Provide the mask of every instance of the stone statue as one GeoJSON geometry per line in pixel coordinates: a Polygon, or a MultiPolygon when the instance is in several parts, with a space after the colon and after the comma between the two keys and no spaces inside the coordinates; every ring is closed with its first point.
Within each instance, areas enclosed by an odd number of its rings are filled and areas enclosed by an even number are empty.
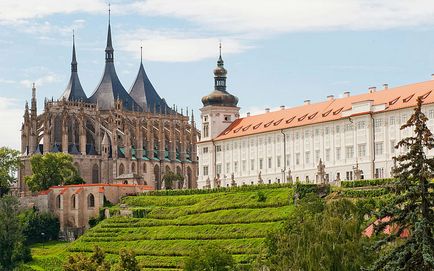
{"type": "Polygon", "coordinates": [[[237,184],[234,177],[234,173],[232,173],[231,176],[231,186],[233,187],[237,186],[237,184]]]}
{"type": "Polygon", "coordinates": [[[289,168],[288,170],[287,181],[289,183],[293,183],[292,174],[291,176],[292,172],[289,168]]]}
{"type": "Polygon", "coordinates": [[[210,181],[209,176],[206,180],[206,183],[205,188],[210,189],[211,187],[211,179],[210,181]]]}
{"type": "Polygon", "coordinates": [[[261,175],[261,173],[262,175],[261,170],[258,175],[258,184],[263,184],[264,182],[261,175]]]}
{"type": "Polygon", "coordinates": [[[354,179],[357,180],[361,180],[362,178],[362,170],[359,169],[358,161],[356,161],[356,165],[354,167],[353,165],[354,179]]]}
{"type": "Polygon", "coordinates": [[[325,175],[325,166],[322,161],[322,159],[320,159],[317,168],[317,182],[321,184],[325,184],[326,182],[325,175]]]}
{"type": "Polygon", "coordinates": [[[214,180],[214,183],[215,187],[221,187],[221,180],[219,175],[218,173],[214,180]]]}

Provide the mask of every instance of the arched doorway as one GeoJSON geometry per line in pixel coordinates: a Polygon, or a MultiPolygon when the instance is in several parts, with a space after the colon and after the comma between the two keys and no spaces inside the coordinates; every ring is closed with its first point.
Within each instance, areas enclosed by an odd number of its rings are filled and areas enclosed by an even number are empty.
{"type": "Polygon", "coordinates": [[[92,183],[99,183],[99,168],[97,164],[94,164],[93,168],[92,166],[92,183]]]}
{"type": "Polygon", "coordinates": [[[160,167],[157,165],[155,165],[154,168],[155,185],[155,188],[158,190],[162,189],[161,188],[160,171],[160,167]]]}

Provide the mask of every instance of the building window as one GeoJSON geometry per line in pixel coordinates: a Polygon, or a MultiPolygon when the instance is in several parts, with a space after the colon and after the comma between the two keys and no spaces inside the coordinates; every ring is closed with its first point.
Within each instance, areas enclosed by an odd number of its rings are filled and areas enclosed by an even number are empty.
{"type": "Polygon", "coordinates": [[[209,125],[208,123],[204,123],[203,126],[203,136],[204,138],[209,137],[209,125]]]}
{"type": "Polygon", "coordinates": [[[237,173],[238,171],[238,163],[236,160],[234,163],[234,172],[237,173]]]}
{"type": "Polygon", "coordinates": [[[378,155],[383,155],[383,142],[376,142],[375,145],[375,154],[378,155]]]}
{"type": "Polygon", "coordinates": [[[434,109],[433,111],[432,109],[428,111],[428,117],[429,119],[433,119],[434,117],[434,109]]]}
{"type": "Polygon", "coordinates": [[[318,163],[320,159],[320,150],[315,150],[315,159],[316,163],[318,163]]]}
{"type": "Polygon", "coordinates": [[[203,121],[206,122],[208,121],[208,116],[204,116],[204,117],[203,121]]]}
{"type": "Polygon", "coordinates": [[[348,125],[347,123],[344,127],[344,131],[346,132],[347,131],[352,131],[353,130],[353,126],[350,122],[348,125]]]}
{"type": "Polygon", "coordinates": [[[208,176],[209,172],[208,171],[208,166],[203,166],[203,174],[204,176],[208,176]]]}
{"type": "Polygon", "coordinates": [[[216,167],[216,174],[220,175],[222,172],[222,165],[221,164],[217,164],[216,167]]]}
{"type": "Polygon", "coordinates": [[[208,153],[208,147],[204,147],[203,150],[204,155],[205,154],[208,153]]]}
{"type": "Polygon", "coordinates": [[[250,161],[250,167],[252,171],[255,169],[255,161],[256,160],[252,159],[250,161]]]}
{"type": "Polygon", "coordinates": [[[347,171],[346,174],[346,180],[352,180],[353,178],[353,171],[347,171]]]}
{"type": "Polygon", "coordinates": [[[383,119],[375,119],[374,122],[374,127],[377,128],[377,129],[382,127],[383,125],[383,119]]]}
{"type": "Polygon", "coordinates": [[[295,139],[298,140],[299,138],[299,132],[296,132],[295,135],[295,139]]]}
{"type": "Polygon", "coordinates": [[[308,164],[310,163],[310,151],[306,151],[308,152],[305,152],[305,163],[308,164]]]}
{"type": "Polygon", "coordinates": [[[326,149],[325,152],[325,159],[327,162],[330,161],[330,149],[326,149]]]}
{"type": "Polygon", "coordinates": [[[228,122],[232,121],[231,120],[231,115],[224,115],[224,120],[228,122]]]}
{"type": "Polygon", "coordinates": [[[329,127],[326,127],[325,130],[325,135],[328,135],[329,133],[329,127]]]}
{"type": "Polygon", "coordinates": [[[340,160],[341,158],[341,147],[336,147],[336,160],[340,160]]]}
{"type": "Polygon", "coordinates": [[[93,194],[91,194],[93,193],[89,194],[88,199],[88,208],[94,208],[95,206],[95,198],[93,194]]]}
{"type": "Polygon", "coordinates": [[[144,163],[142,169],[143,167],[143,173],[146,173],[147,172],[147,168],[146,163],[144,163]]]}
{"type": "Polygon", "coordinates": [[[271,169],[272,167],[272,159],[270,156],[268,159],[268,168],[271,169]]]}
{"type": "Polygon", "coordinates": [[[335,127],[336,133],[336,134],[340,133],[340,126],[339,125],[335,127]]]}
{"type": "Polygon", "coordinates": [[[295,158],[296,162],[295,160],[297,166],[298,165],[300,164],[300,153],[296,153],[296,160],[295,158]]]}
{"type": "Polygon", "coordinates": [[[357,124],[357,129],[365,129],[366,127],[365,121],[359,121],[357,124]]]}
{"type": "Polygon", "coordinates": [[[358,144],[358,157],[365,157],[366,155],[366,144],[358,144]]]}
{"type": "Polygon", "coordinates": [[[289,167],[290,165],[290,161],[291,157],[290,154],[287,154],[286,157],[286,166],[289,167]]]}
{"type": "Polygon", "coordinates": [[[395,117],[396,116],[391,116],[389,119],[389,125],[395,125],[396,122],[395,117]]]}
{"type": "Polygon", "coordinates": [[[230,172],[230,163],[226,163],[226,173],[229,174],[230,172]]]}
{"type": "Polygon", "coordinates": [[[216,152],[221,152],[222,150],[222,149],[221,145],[217,145],[216,148],[216,152]]]}
{"type": "Polygon", "coordinates": [[[345,150],[346,152],[346,158],[349,159],[353,158],[354,154],[354,150],[353,146],[346,146],[345,150]]]}
{"type": "Polygon", "coordinates": [[[384,168],[376,168],[375,173],[376,176],[374,177],[379,178],[384,178],[384,168]]]}
{"type": "Polygon", "coordinates": [[[247,165],[246,160],[242,160],[242,171],[245,172],[246,170],[246,163],[247,165]]]}
{"type": "Polygon", "coordinates": [[[396,143],[395,140],[391,140],[390,142],[391,150],[391,154],[394,154],[396,149],[395,148],[396,143]]]}
{"type": "Polygon", "coordinates": [[[277,156],[276,158],[277,168],[280,168],[281,166],[281,156],[277,156]]]}
{"type": "Polygon", "coordinates": [[[263,158],[260,158],[259,161],[259,169],[262,170],[263,168],[263,158]]]}
{"type": "Polygon", "coordinates": [[[402,116],[402,123],[406,123],[408,119],[408,118],[406,114],[405,114],[403,115],[402,116]]]}

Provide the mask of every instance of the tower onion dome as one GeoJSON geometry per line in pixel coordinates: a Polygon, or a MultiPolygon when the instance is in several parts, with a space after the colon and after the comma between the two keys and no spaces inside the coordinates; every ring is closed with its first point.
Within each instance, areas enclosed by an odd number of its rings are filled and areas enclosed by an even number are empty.
{"type": "Polygon", "coordinates": [[[227,71],[224,67],[224,62],[221,55],[221,44],[220,47],[220,53],[219,58],[217,62],[217,66],[214,70],[215,88],[213,92],[206,96],[202,97],[202,102],[204,106],[219,106],[232,107],[236,107],[238,102],[238,98],[231,94],[226,91],[226,79],[227,71]]]}
{"type": "Polygon", "coordinates": [[[75,36],[73,33],[73,48],[72,53],[71,70],[71,74],[69,82],[65,90],[60,98],[61,100],[64,99],[68,101],[87,101],[87,97],[82,87],[78,76],[77,67],[76,53],[75,46],[75,36]]]}
{"type": "Polygon", "coordinates": [[[101,80],[95,91],[89,99],[89,101],[93,103],[97,103],[100,109],[105,110],[113,109],[115,106],[115,102],[118,98],[122,102],[124,109],[128,110],[141,111],[141,108],[128,93],[123,86],[120,81],[117,75],[114,64],[114,50],[112,44],[111,31],[110,20],[109,16],[108,32],[107,37],[107,43],[105,51],[105,67],[103,75],[101,80]]]}
{"type": "Polygon", "coordinates": [[[131,88],[129,93],[136,103],[140,105],[144,111],[154,111],[158,112],[169,113],[173,111],[170,109],[164,100],[159,95],[156,91],[149,79],[145,71],[143,64],[142,58],[137,76],[131,88]]]}

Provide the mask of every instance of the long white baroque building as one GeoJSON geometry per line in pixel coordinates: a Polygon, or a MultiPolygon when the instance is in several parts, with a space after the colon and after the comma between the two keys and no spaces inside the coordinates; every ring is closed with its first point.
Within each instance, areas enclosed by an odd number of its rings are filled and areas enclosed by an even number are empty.
{"type": "Polygon", "coordinates": [[[324,166],[325,174],[324,178],[330,182],[355,179],[355,170],[361,173],[360,177],[365,179],[390,177],[394,163],[392,158],[405,150],[395,148],[396,143],[402,138],[408,136],[413,132],[409,129],[400,131],[401,125],[406,122],[412,113],[419,95],[424,99],[424,111],[429,119],[428,127],[434,131],[434,80],[391,88],[386,83],[380,91],[373,87],[363,94],[352,96],[346,91],[341,99],[329,95],[326,100],[318,103],[311,103],[308,99],[303,105],[292,108],[284,108],[272,112],[268,110],[263,114],[240,118],[237,98],[226,91],[226,71],[223,66],[223,61],[220,56],[217,67],[214,71],[215,77],[215,90],[210,94],[202,98],[203,108],[201,108],[202,136],[198,143],[199,169],[198,188],[264,183],[273,183],[297,181],[315,183],[319,182],[318,167],[320,159],[324,166]]]}

